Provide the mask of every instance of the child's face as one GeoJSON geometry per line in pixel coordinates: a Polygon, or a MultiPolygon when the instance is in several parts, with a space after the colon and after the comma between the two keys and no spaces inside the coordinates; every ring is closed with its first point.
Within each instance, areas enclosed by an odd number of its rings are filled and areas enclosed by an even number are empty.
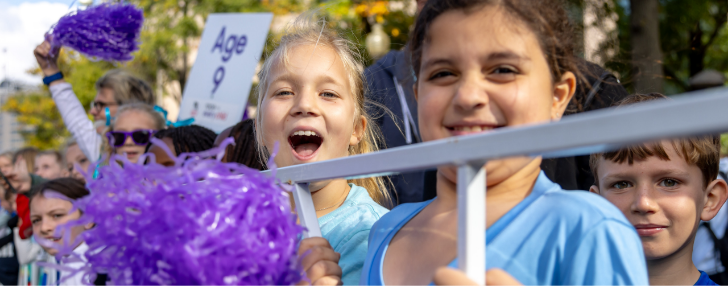
{"type": "Polygon", "coordinates": [[[271,68],[269,81],[264,100],[261,106],[262,134],[265,147],[272,152],[275,142],[279,142],[280,148],[275,160],[276,165],[281,167],[342,157],[347,156],[349,147],[358,144],[361,139],[366,121],[363,116],[355,117],[356,109],[355,97],[351,92],[348,76],[342,61],[334,50],[326,46],[300,45],[289,50],[289,64],[285,65],[280,60],[271,68]]]}
{"type": "MultiPolygon", "coordinates": [[[[514,17],[504,14],[499,8],[486,8],[467,14],[461,11],[450,11],[442,14],[433,21],[428,32],[428,38],[424,43],[418,81],[415,90],[418,100],[420,131],[424,141],[428,141],[461,135],[488,132],[497,128],[546,122],[560,118],[574,92],[575,76],[568,71],[561,79],[552,79],[551,72],[536,36],[514,17]]],[[[490,161],[486,166],[488,186],[495,185],[510,177],[534,159],[531,158],[513,158],[504,160],[490,161]]],[[[440,167],[440,172],[449,180],[456,182],[455,167],[440,167]]]]}
{"type": "Polygon", "coordinates": [[[39,176],[45,179],[50,180],[62,177],[65,173],[61,164],[57,159],[56,156],[48,154],[49,155],[40,155],[36,157],[35,162],[35,169],[34,173],[39,176]]]}
{"type": "Polygon", "coordinates": [[[85,181],[83,176],[75,166],[78,164],[84,173],[88,172],[88,169],[90,165],[90,162],[83,153],[78,145],[75,144],[68,147],[65,155],[67,162],[67,170],[69,170],[71,177],[81,180],[85,181]]]}
{"type": "Polygon", "coordinates": [[[6,175],[12,172],[13,168],[12,159],[5,156],[0,156],[0,172],[1,172],[6,175]]]}
{"type": "Polygon", "coordinates": [[[702,171],[695,165],[690,164],[677,153],[670,142],[666,141],[662,145],[670,159],[666,161],[655,156],[639,161],[634,161],[631,166],[626,162],[620,164],[601,158],[597,168],[599,186],[592,186],[591,191],[599,194],[617,206],[635,227],[641,238],[647,260],[663,258],[673,254],[686,247],[692,249],[694,235],[701,219],[706,221],[712,219],[725,201],[725,183],[721,180],[715,180],[706,187],[703,181],[702,171]]]}
{"type": "MultiPolygon", "coordinates": [[[[70,213],[73,207],[72,203],[66,200],[55,198],[48,198],[42,195],[38,195],[33,198],[30,205],[30,218],[34,234],[46,239],[60,244],[64,243],[71,244],[76,238],[81,233],[90,227],[79,225],[71,227],[70,233],[55,233],[56,227],[78,219],[82,213],[77,209],[70,213]]],[[[57,250],[43,246],[46,252],[52,255],[56,254],[57,250]]],[[[63,232],[63,228],[59,228],[59,232],[63,232]]]]}
{"type": "MultiPolygon", "coordinates": [[[[124,112],[118,116],[114,125],[114,131],[123,131],[130,132],[138,130],[156,130],[153,118],[144,112],[134,110],[130,110],[124,112]]],[[[126,153],[127,158],[131,163],[136,163],[138,159],[144,152],[146,148],[146,145],[136,145],[131,137],[132,136],[127,136],[124,145],[115,149],[115,154],[122,154],[126,153]]]]}

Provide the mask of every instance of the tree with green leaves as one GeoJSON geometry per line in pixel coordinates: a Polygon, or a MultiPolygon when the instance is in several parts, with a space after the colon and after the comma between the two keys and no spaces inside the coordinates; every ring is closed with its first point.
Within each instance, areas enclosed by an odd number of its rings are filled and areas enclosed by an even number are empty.
{"type": "MultiPolygon", "coordinates": [[[[37,92],[16,94],[10,97],[2,107],[2,112],[10,112],[16,115],[16,120],[28,128],[20,132],[27,145],[38,148],[42,150],[59,148],[65,141],[69,134],[55,105],[45,86],[41,91],[37,92]]],[[[106,72],[114,67],[110,62],[95,62],[81,56],[77,52],[63,50],[59,56],[59,65],[67,82],[71,83],[74,91],[83,105],[88,108],[96,94],[95,85],[96,80],[106,72]]],[[[33,74],[41,74],[40,68],[36,68],[27,72],[33,74]]]]}
{"type": "MultiPolygon", "coordinates": [[[[405,7],[408,1],[335,0],[331,1],[315,0],[311,1],[299,0],[132,0],[127,1],[143,9],[145,20],[140,40],[140,50],[135,53],[132,61],[125,63],[94,62],[72,51],[63,50],[59,60],[59,67],[86,109],[96,95],[95,82],[107,71],[116,68],[122,68],[146,80],[155,86],[159,97],[172,95],[179,103],[182,95],[207,16],[211,13],[244,12],[272,12],[281,21],[291,20],[301,12],[318,9],[321,15],[326,18],[330,26],[359,46],[366,65],[373,63],[364,46],[364,40],[374,22],[381,22],[392,39],[391,44],[392,49],[402,49],[407,41],[409,29],[414,21],[413,15],[398,7],[405,7]]],[[[22,133],[28,145],[44,149],[58,148],[68,134],[53,101],[45,90],[32,94],[19,94],[13,97],[1,108],[5,111],[16,114],[20,123],[28,127],[29,131],[22,133]]],[[[271,51],[284,31],[270,31],[267,44],[261,60],[271,51]]],[[[40,74],[40,70],[36,69],[30,73],[40,74]]],[[[249,100],[254,103],[256,98],[252,95],[249,100]]]]}

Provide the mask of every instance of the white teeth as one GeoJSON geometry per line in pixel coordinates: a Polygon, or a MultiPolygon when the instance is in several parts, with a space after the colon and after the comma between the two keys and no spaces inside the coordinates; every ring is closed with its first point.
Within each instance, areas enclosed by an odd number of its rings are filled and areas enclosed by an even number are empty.
{"type": "Polygon", "coordinates": [[[297,131],[293,133],[293,135],[304,136],[319,136],[313,131],[297,131]]]}
{"type": "Polygon", "coordinates": [[[480,132],[493,129],[493,128],[486,126],[464,126],[462,127],[456,127],[452,128],[456,131],[467,132],[480,132]]]}

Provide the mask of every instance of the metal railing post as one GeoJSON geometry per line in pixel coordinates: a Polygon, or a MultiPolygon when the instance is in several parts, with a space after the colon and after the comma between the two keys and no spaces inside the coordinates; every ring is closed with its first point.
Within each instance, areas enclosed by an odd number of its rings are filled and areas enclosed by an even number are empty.
{"type": "Polygon", "coordinates": [[[292,192],[295,203],[296,209],[300,223],[300,224],[307,229],[303,232],[303,238],[316,237],[320,237],[322,236],[311,194],[308,187],[308,183],[296,183],[292,192]]]}
{"type": "Polygon", "coordinates": [[[463,164],[458,167],[457,177],[458,181],[457,188],[458,212],[458,268],[465,273],[468,277],[479,285],[485,285],[485,236],[486,214],[485,195],[486,197],[486,175],[484,165],[478,164],[463,164]]]}

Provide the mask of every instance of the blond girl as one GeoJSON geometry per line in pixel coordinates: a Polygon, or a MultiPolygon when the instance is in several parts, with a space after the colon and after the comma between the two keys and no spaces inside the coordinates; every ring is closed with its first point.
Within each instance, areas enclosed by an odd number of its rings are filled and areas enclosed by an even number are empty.
{"type": "MultiPolygon", "coordinates": [[[[276,142],[280,144],[279,150],[274,160],[277,167],[282,167],[326,160],[370,152],[378,150],[376,131],[365,111],[363,70],[352,44],[325,27],[325,21],[314,22],[308,17],[301,17],[292,24],[278,46],[266,60],[260,73],[258,112],[256,119],[256,140],[264,157],[271,152],[276,142]]],[[[312,283],[336,283],[339,278],[345,284],[357,284],[366,252],[369,232],[375,221],[388,211],[381,205],[389,203],[388,194],[381,178],[352,180],[339,179],[310,183],[310,189],[324,240],[309,239],[302,242],[302,250],[311,249],[310,254],[302,260],[312,283]]]]}

